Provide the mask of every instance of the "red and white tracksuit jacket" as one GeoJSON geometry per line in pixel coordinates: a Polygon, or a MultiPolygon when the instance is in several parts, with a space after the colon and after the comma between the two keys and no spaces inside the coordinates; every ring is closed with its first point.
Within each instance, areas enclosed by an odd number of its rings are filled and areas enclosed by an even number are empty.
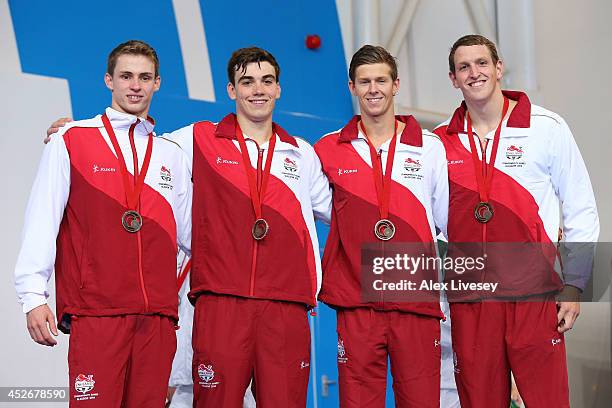
{"type": "MultiPolygon", "coordinates": [[[[118,160],[100,116],[91,119],[73,122],[64,127],[45,147],[26,211],[22,245],[15,271],[15,285],[24,313],[46,302],[48,280],[56,266],[57,315],[60,329],[69,332],[68,315],[97,316],[111,316],[129,314],[161,314],[177,320],[177,282],[176,265],[177,241],[184,250],[189,251],[191,236],[191,183],[187,157],[177,144],[161,138],[154,138],[151,160],[140,198],[139,211],[143,218],[143,227],[138,233],[129,233],[122,227],[121,218],[126,209],[126,198],[118,160]]],[[[106,113],[114,130],[132,180],[133,158],[129,134],[132,131],[140,168],[145,155],[149,132],[153,131],[153,122],[107,108],[106,113]]]]}
{"type": "MultiPolygon", "coordinates": [[[[488,224],[478,223],[474,217],[474,206],[480,201],[466,127],[466,106],[464,101],[450,119],[434,130],[444,143],[448,162],[450,201],[448,224],[448,235],[450,243],[480,242],[484,239],[488,242],[544,243],[553,248],[558,240],[560,226],[567,242],[596,243],[599,233],[599,223],[595,199],[587,170],[571,132],[565,121],[560,116],[541,107],[531,104],[525,93],[505,90],[504,95],[517,103],[508,119],[503,122],[490,195],[495,214],[488,224]]],[[[499,263],[489,258],[485,273],[501,280],[499,294],[512,296],[531,295],[560,289],[561,282],[554,268],[554,248],[551,266],[543,271],[539,262],[531,263],[519,258],[510,263],[508,257],[500,257],[499,263]]],[[[494,129],[487,135],[486,156],[490,160],[494,129]]],[[[565,282],[583,288],[588,275],[565,282]]],[[[478,136],[474,135],[480,159],[482,155],[478,136]]]]}
{"type": "MultiPolygon", "coordinates": [[[[252,298],[298,302],[314,306],[321,283],[320,255],[314,220],[315,216],[329,222],[331,210],[331,192],[313,148],[306,142],[290,135],[278,125],[273,125],[277,138],[269,180],[262,204],[263,217],[269,224],[269,234],[261,241],[254,240],[251,231],[255,218],[242,157],[236,136],[236,116],[230,113],[217,124],[207,121],[199,122],[171,133],[169,137],[180,145],[193,159],[193,257],[190,298],[193,302],[199,294],[206,292],[252,298]]],[[[264,168],[268,144],[259,146],[245,135],[252,166],[260,171],[264,168]]]]}
{"type": "MultiPolygon", "coordinates": [[[[362,297],[361,244],[381,242],[374,236],[374,225],[380,218],[369,147],[366,137],[358,129],[359,116],[355,116],[344,128],[324,136],[314,147],[320,158],[325,172],[333,189],[333,213],[330,233],[326,245],[323,262],[325,276],[319,299],[329,305],[348,308],[366,306],[381,310],[400,310],[438,317],[442,317],[438,302],[412,302],[407,298],[405,302],[385,301],[364,303],[362,297]]],[[[443,145],[437,136],[421,129],[417,121],[411,116],[398,116],[397,119],[406,125],[401,135],[398,135],[392,174],[392,183],[390,191],[389,218],[396,226],[396,233],[390,243],[425,243],[426,247],[433,248],[438,230],[446,234],[448,202],[448,188],[447,169],[443,145]]],[[[382,168],[386,168],[390,140],[381,146],[380,153],[382,168]]]]}

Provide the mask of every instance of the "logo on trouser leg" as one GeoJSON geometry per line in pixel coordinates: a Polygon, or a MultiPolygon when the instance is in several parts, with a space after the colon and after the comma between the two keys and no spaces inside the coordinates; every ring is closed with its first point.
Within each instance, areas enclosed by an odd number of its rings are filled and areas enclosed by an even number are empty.
{"type": "Polygon", "coordinates": [[[460,373],[460,369],[458,359],[456,352],[453,352],[453,360],[454,372],[456,373],[460,373]]]}
{"type": "Polygon", "coordinates": [[[346,352],[344,342],[343,340],[339,339],[338,342],[338,358],[337,356],[338,363],[345,363],[349,360],[346,356],[346,352]]]}
{"type": "Polygon", "coordinates": [[[552,339],[551,342],[553,347],[561,343],[561,339],[559,338],[555,339],[552,339]]]}
{"type": "Polygon", "coordinates": [[[301,361],[300,364],[300,369],[302,369],[306,368],[310,366],[309,362],[305,361],[301,361]]]}
{"type": "Polygon", "coordinates": [[[75,391],[80,394],[74,395],[74,398],[79,401],[84,400],[91,400],[95,399],[98,395],[98,393],[90,393],[94,388],[95,383],[93,374],[88,375],[80,374],[76,376],[74,384],[75,391]]]}
{"type": "Polygon", "coordinates": [[[200,364],[198,367],[198,375],[200,379],[199,385],[205,388],[216,388],[220,381],[213,382],[215,375],[212,364],[210,365],[200,364]]]}

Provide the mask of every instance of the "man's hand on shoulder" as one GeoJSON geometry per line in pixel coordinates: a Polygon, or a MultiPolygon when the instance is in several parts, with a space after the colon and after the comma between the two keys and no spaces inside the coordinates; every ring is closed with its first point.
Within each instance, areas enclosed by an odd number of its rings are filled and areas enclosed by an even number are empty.
{"type": "Polygon", "coordinates": [[[47,135],[44,140],[44,143],[47,144],[51,139],[51,135],[59,131],[59,129],[68,123],[73,121],[73,119],[68,117],[64,117],[57,120],[53,122],[47,130],[47,135]]]}
{"type": "Polygon", "coordinates": [[[55,346],[58,342],[52,337],[51,332],[54,336],[58,336],[55,318],[52,312],[47,304],[43,304],[31,310],[26,314],[27,328],[32,339],[39,344],[49,346],[55,346]]]}

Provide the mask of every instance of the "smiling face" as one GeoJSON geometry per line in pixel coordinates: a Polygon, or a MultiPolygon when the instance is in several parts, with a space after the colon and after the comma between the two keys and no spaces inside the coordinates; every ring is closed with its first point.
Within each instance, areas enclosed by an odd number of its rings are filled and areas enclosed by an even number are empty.
{"type": "Polygon", "coordinates": [[[355,81],[349,80],[349,88],[352,94],[358,98],[361,114],[365,116],[376,117],[384,115],[389,113],[393,114],[393,110],[394,96],[399,89],[399,79],[392,80],[391,67],[385,63],[375,63],[359,65],[355,71],[355,81]]]}
{"type": "Polygon", "coordinates": [[[146,118],[149,110],[153,94],[160,88],[160,77],[155,75],[155,64],[151,59],[143,55],[125,54],[121,54],[117,59],[112,75],[108,73],[105,74],[105,83],[112,93],[112,108],[118,111],[146,118]]]}
{"type": "Polygon", "coordinates": [[[236,101],[236,111],[237,115],[253,123],[261,122],[271,120],[276,101],[280,96],[281,91],[273,65],[266,61],[249,63],[244,70],[235,70],[234,75],[234,85],[230,82],[227,86],[228,95],[231,99],[236,101]]]}
{"type": "Polygon", "coordinates": [[[456,49],[454,56],[454,72],[449,72],[449,77],[454,87],[461,90],[465,100],[474,102],[489,100],[495,92],[501,92],[500,81],[503,76],[503,64],[500,59],[495,64],[488,48],[484,45],[472,45],[470,46],[461,46],[456,49]]]}

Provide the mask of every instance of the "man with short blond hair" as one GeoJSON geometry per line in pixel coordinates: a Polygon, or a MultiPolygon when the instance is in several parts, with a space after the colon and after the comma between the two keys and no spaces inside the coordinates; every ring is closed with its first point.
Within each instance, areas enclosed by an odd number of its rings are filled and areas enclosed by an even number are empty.
{"type": "Polygon", "coordinates": [[[71,334],[68,359],[71,407],[85,406],[111,408],[163,406],[176,344],[175,327],[178,320],[176,278],[177,243],[189,252],[191,235],[191,185],[187,157],[176,144],[153,136],[154,121],[148,114],[153,95],[160,87],[156,52],[145,42],[132,40],[117,46],[109,56],[105,84],[112,94],[112,105],[95,118],[69,123],[45,147],[26,212],[22,246],[15,270],[15,285],[26,316],[28,329],[33,340],[47,346],[55,346],[56,321],[47,304],[47,282],[55,268],[57,318],[60,331],[71,334]]]}
{"type": "MultiPolygon", "coordinates": [[[[395,116],[394,98],[400,87],[395,59],[383,47],[365,45],[353,55],[349,69],[349,90],[358,100],[361,114],[354,117],[341,129],[325,136],[314,145],[333,190],[333,210],[331,227],[323,258],[324,280],[319,299],[337,310],[338,320],[338,358],[340,407],[384,407],[387,378],[387,362],[390,358],[396,406],[400,407],[431,408],[440,406],[440,320],[443,316],[440,308],[438,292],[423,296],[406,294],[398,296],[389,291],[373,292],[369,280],[362,275],[363,247],[373,248],[381,256],[396,243],[435,257],[435,238],[439,231],[445,233],[448,202],[448,188],[444,150],[439,137],[422,129],[412,116],[395,116]]],[[[391,279],[386,272],[380,277],[387,282],[391,279]]],[[[429,277],[437,281],[437,270],[429,277]]]]}

